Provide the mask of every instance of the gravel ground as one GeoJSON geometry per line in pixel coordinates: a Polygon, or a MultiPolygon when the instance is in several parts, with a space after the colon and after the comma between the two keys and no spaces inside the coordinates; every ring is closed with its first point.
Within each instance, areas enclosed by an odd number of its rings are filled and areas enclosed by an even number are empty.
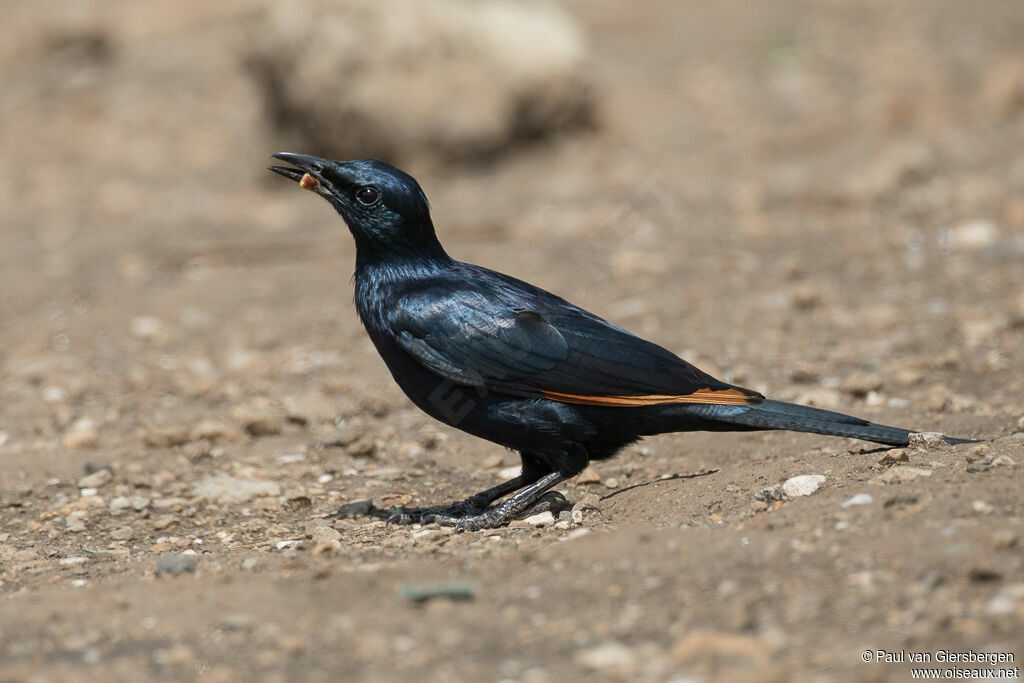
{"type": "Polygon", "coordinates": [[[463,163],[410,154],[406,164],[430,196],[440,236],[453,255],[531,280],[680,354],[710,372],[772,395],[913,428],[984,440],[946,447],[927,439],[903,449],[790,433],[666,435],[646,440],[561,487],[572,509],[470,534],[331,517],[341,504],[372,498],[377,505],[421,505],[461,498],[507,477],[518,457],[429,420],[402,397],[358,324],[350,301],[351,239],[327,206],[263,171],[269,153],[285,149],[329,156],[267,122],[264,87],[247,64],[255,7],[243,2],[111,3],[53,8],[17,0],[5,12],[11,38],[0,47],[0,116],[4,122],[0,270],[0,681],[208,680],[783,681],[907,680],[911,664],[875,661],[875,651],[1014,653],[1016,667],[1024,656],[1024,134],[1024,6],[1014,0],[727,3],[567,0],[561,4],[588,34],[587,72],[596,105],[591,127],[510,145],[497,157],[463,163]]]}

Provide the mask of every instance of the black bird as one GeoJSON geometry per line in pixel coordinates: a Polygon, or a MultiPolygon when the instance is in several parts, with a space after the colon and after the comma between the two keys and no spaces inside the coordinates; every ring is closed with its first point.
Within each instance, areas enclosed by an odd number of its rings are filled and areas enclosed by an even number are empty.
{"type": "Polygon", "coordinates": [[[425,195],[414,177],[377,160],[332,161],[302,154],[280,153],[272,156],[292,165],[269,168],[326,198],[345,221],[356,243],[355,304],[365,328],[396,382],[415,405],[439,421],[521,453],[521,475],[451,506],[391,511],[394,522],[435,522],[471,530],[497,526],[536,503],[552,487],[582,471],[591,460],[607,459],[645,435],[687,431],[789,430],[855,438],[896,446],[908,445],[909,430],[882,425],[834,412],[768,399],[758,392],[717,380],[663,348],[642,339],[553,294],[516,278],[450,258],[436,237],[425,195]]]}

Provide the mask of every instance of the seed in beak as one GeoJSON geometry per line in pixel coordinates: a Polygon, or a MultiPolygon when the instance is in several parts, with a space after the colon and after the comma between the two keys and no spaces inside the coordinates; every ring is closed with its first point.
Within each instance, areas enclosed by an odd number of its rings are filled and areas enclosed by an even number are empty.
{"type": "Polygon", "coordinates": [[[299,182],[299,186],[304,189],[309,189],[316,185],[316,180],[311,174],[307,173],[302,176],[299,182]]]}

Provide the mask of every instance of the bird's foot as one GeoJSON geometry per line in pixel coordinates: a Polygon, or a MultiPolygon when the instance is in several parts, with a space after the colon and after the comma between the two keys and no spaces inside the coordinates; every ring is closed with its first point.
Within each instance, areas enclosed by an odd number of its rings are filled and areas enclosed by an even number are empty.
{"type": "Polygon", "coordinates": [[[388,523],[405,525],[412,524],[428,524],[437,522],[440,518],[451,519],[459,519],[469,517],[481,512],[487,507],[474,505],[472,498],[445,506],[438,506],[426,508],[406,508],[394,507],[389,509],[388,523]]]}
{"type": "Polygon", "coordinates": [[[515,518],[550,511],[556,515],[570,505],[564,494],[546,489],[564,480],[563,476],[553,473],[495,505],[488,507],[494,498],[492,489],[451,505],[426,508],[404,508],[394,507],[387,510],[375,507],[370,499],[342,506],[334,516],[338,518],[370,516],[396,524],[436,524],[455,527],[456,531],[468,531],[497,527],[515,518]]]}
{"type": "Polygon", "coordinates": [[[444,517],[459,518],[478,514],[486,509],[488,501],[472,497],[449,505],[421,508],[404,508],[400,507],[380,508],[376,507],[371,500],[360,501],[344,505],[334,514],[335,518],[373,517],[394,524],[408,525],[413,524],[427,524],[433,522],[435,517],[444,517]]]}
{"type": "Polygon", "coordinates": [[[545,512],[550,512],[557,518],[562,511],[570,509],[572,505],[568,499],[559,491],[548,491],[536,501],[513,517],[523,518],[538,514],[545,512]]]}
{"type": "Polygon", "coordinates": [[[557,516],[560,511],[570,508],[569,502],[561,492],[551,491],[546,493],[540,498],[524,507],[519,500],[510,499],[479,512],[460,515],[438,514],[424,518],[424,523],[434,523],[444,526],[454,527],[456,532],[473,531],[498,527],[511,521],[548,511],[557,516]]]}

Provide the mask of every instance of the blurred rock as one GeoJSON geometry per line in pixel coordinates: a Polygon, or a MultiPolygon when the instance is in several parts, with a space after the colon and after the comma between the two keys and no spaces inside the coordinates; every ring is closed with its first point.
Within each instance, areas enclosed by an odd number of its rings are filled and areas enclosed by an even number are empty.
{"type": "Polygon", "coordinates": [[[340,542],[341,534],[336,530],[328,526],[318,525],[307,529],[307,533],[311,539],[316,544],[326,544],[340,542]]]}
{"type": "Polygon", "coordinates": [[[94,489],[99,488],[109,483],[113,477],[111,470],[107,468],[102,468],[80,479],[77,484],[79,489],[94,489]]]}
{"type": "Polygon", "coordinates": [[[190,432],[190,439],[194,441],[202,440],[215,441],[237,441],[244,440],[244,436],[234,427],[217,419],[204,419],[197,424],[190,432]]]}
{"type": "Polygon", "coordinates": [[[883,148],[883,153],[874,160],[871,165],[852,178],[848,184],[848,193],[856,198],[873,198],[893,192],[904,186],[923,181],[934,172],[937,162],[935,151],[927,144],[917,141],[908,141],[903,143],[883,148]]]}
{"type": "Polygon", "coordinates": [[[251,28],[254,38],[247,47],[249,68],[262,92],[271,123],[306,149],[323,150],[336,158],[376,157],[396,161],[424,154],[447,161],[492,157],[522,143],[592,124],[595,106],[591,85],[584,76],[585,45],[581,28],[556,5],[505,0],[436,0],[427,4],[413,0],[331,2],[317,0],[299,4],[268,3],[251,28]]]}
{"type": "Polygon", "coordinates": [[[579,474],[575,480],[577,484],[597,484],[601,482],[600,476],[592,466],[589,466],[579,474]]]}
{"type": "Polygon", "coordinates": [[[635,673],[637,665],[637,656],[631,648],[619,642],[611,642],[582,650],[576,653],[575,659],[578,664],[586,669],[607,673],[620,677],[627,677],[635,673]]]}
{"type": "Polygon", "coordinates": [[[239,421],[248,434],[256,437],[278,435],[284,430],[284,419],[281,412],[273,402],[267,398],[259,397],[245,404],[234,407],[231,412],[233,418],[239,421]]]}
{"type": "Polygon", "coordinates": [[[828,410],[835,410],[840,409],[843,405],[842,394],[837,390],[825,387],[815,387],[799,393],[794,402],[828,410]]]}
{"type": "Polygon", "coordinates": [[[859,493],[852,496],[842,503],[842,508],[847,508],[857,506],[866,505],[873,502],[873,497],[867,493],[859,493]]]}
{"type": "MultiPolygon", "coordinates": [[[[694,630],[683,635],[674,646],[671,653],[673,660],[682,665],[692,665],[699,662],[746,662],[763,672],[771,664],[771,652],[764,642],[754,637],[724,632],[694,630]]],[[[768,676],[762,680],[777,680],[775,676],[768,676]]]]}
{"type": "Polygon", "coordinates": [[[588,493],[583,495],[573,506],[571,512],[571,518],[574,523],[579,524],[583,523],[589,515],[599,512],[598,506],[600,499],[597,495],[588,493]]]}
{"type": "Polygon", "coordinates": [[[949,234],[949,245],[952,249],[962,251],[973,251],[993,247],[999,240],[999,230],[995,223],[988,220],[979,219],[965,222],[952,228],[949,234]]]}
{"type": "Polygon", "coordinates": [[[998,60],[988,70],[984,76],[982,87],[984,102],[993,113],[1002,116],[1009,116],[1024,108],[1024,54],[1013,54],[1005,56],[998,60]]]}
{"type": "Polygon", "coordinates": [[[763,489],[754,494],[755,500],[767,503],[783,500],[784,496],[782,484],[777,484],[763,489]]]}
{"type": "Polygon", "coordinates": [[[918,432],[909,434],[909,446],[914,449],[921,450],[928,450],[941,449],[947,447],[948,445],[943,434],[938,432],[918,432]]]}
{"type": "Polygon", "coordinates": [[[74,422],[71,426],[65,433],[62,439],[63,445],[69,449],[74,449],[95,448],[98,444],[98,430],[94,421],[89,418],[80,418],[74,422]]]}
{"type": "Polygon", "coordinates": [[[287,396],[283,400],[286,415],[289,421],[304,424],[311,424],[318,422],[330,420],[337,415],[337,408],[320,390],[311,390],[297,396],[287,396]]]}
{"type": "Polygon", "coordinates": [[[349,423],[343,423],[330,433],[320,440],[319,445],[325,448],[345,448],[360,438],[364,432],[363,428],[349,423]]]}
{"type": "Polygon", "coordinates": [[[872,483],[890,485],[904,483],[915,479],[932,476],[932,471],[920,468],[903,465],[893,467],[872,479],[872,483]]]}
{"type": "Polygon", "coordinates": [[[536,527],[543,527],[552,525],[556,521],[554,516],[550,511],[546,511],[524,518],[522,521],[526,523],[526,525],[536,527]]]}
{"type": "Polygon", "coordinates": [[[158,575],[163,574],[169,574],[174,575],[187,572],[194,572],[197,565],[197,560],[195,556],[176,553],[165,552],[160,554],[157,561],[156,571],[158,575]]]}
{"type": "Polygon", "coordinates": [[[113,499],[110,503],[109,508],[112,513],[117,514],[130,509],[139,512],[147,508],[151,504],[151,499],[139,495],[135,495],[130,497],[126,496],[119,496],[113,499]]]}
{"type": "Polygon", "coordinates": [[[865,398],[869,393],[879,390],[883,385],[883,379],[881,375],[875,372],[857,371],[846,376],[840,384],[840,388],[858,398],[865,398]]]}
{"type": "Polygon", "coordinates": [[[223,473],[218,473],[196,482],[193,486],[193,495],[211,501],[222,503],[241,503],[262,496],[281,496],[281,486],[276,482],[268,480],[249,480],[239,479],[223,473]]]}
{"type": "Polygon", "coordinates": [[[133,318],[130,323],[130,330],[133,335],[141,339],[153,339],[157,337],[162,333],[164,326],[161,320],[153,316],[144,315],[133,318]]]}
{"type": "Polygon", "coordinates": [[[346,452],[349,456],[357,458],[371,458],[377,455],[379,449],[377,441],[371,438],[364,436],[349,444],[346,448],[346,452]]]}
{"type": "Polygon", "coordinates": [[[177,446],[187,443],[190,439],[190,432],[188,428],[182,425],[146,425],[144,428],[143,439],[146,445],[158,448],[165,448],[177,446]]]}
{"type": "Polygon", "coordinates": [[[876,467],[881,468],[887,468],[897,464],[909,462],[909,456],[904,449],[897,448],[891,450],[879,457],[876,461],[876,467]]]}
{"type": "Polygon", "coordinates": [[[1021,612],[1024,607],[1024,583],[1015,583],[1004,586],[986,605],[985,612],[991,616],[995,616],[1012,615],[1021,612]]]}
{"type": "Polygon", "coordinates": [[[800,475],[789,478],[782,485],[782,491],[785,496],[792,498],[812,495],[816,493],[826,481],[825,475],[800,475]]]}
{"type": "Polygon", "coordinates": [[[73,533],[84,532],[86,529],[85,521],[87,513],[81,510],[77,510],[70,513],[65,517],[66,531],[73,533]]]}

